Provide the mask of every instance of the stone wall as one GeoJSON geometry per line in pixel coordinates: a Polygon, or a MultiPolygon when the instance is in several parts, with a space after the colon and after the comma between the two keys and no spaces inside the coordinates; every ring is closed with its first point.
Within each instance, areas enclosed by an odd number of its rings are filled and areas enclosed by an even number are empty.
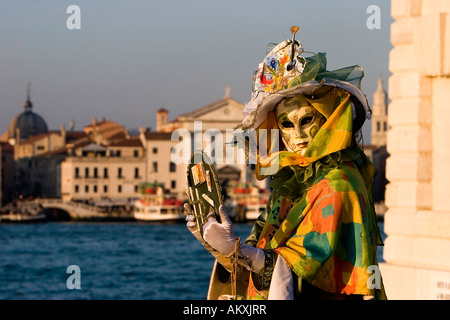
{"type": "Polygon", "coordinates": [[[388,210],[385,216],[385,231],[388,237],[385,242],[384,255],[385,262],[381,268],[389,299],[450,299],[450,125],[450,50],[450,0],[392,0],[391,14],[395,21],[391,27],[391,41],[394,47],[390,54],[390,70],[392,74],[389,80],[389,94],[392,101],[389,107],[388,121],[390,126],[387,141],[387,149],[390,155],[387,161],[386,174],[389,181],[386,192],[386,203],[388,210]]]}

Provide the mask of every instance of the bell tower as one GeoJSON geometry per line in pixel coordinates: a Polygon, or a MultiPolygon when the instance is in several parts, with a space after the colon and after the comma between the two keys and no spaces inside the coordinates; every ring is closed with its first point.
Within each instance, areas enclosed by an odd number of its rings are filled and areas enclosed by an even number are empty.
{"type": "Polygon", "coordinates": [[[156,131],[158,132],[162,131],[163,126],[168,123],[168,110],[162,108],[156,111],[156,131]]]}
{"type": "Polygon", "coordinates": [[[381,77],[378,80],[378,86],[373,96],[372,117],[371,143],[371,144],[378,148],[386,146],[387,140],[388,123],[387,110],[387,94],[383,87],[383,81],[381,77]]]}

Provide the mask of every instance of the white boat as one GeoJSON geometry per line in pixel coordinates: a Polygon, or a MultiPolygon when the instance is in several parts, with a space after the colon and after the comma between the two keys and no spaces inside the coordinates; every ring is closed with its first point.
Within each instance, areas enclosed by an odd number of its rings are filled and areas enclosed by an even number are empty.
{"type": "Polygon", "coordinates": [[[136,220],[153,221],[175,221],[184,219],[183,210],[181,206],[173,205],[157,205],[153,206],[149,205],[143,205],[137,201],[134,206],[134,217],[136,220]]]}
{"type": "Polygon", "coordinates": [[[140,195],[140,199],[135,201],[133,205],[133,214],[135,219],[141,221],[179,221],[184,220],[183,203],[170,195],[164,194],[164,190],[162,186],[145,183],[140,185],[139,191],[140,195]]]}
{"type": "Polygon", "coordinates": [[[1,210],[6,212],[3,212],[0,216],[0,222],[7,223],[23,223],[46,222],[46,215],[43,213],[42,208],[34,207],[30,207],[28,208],[19,209],[17,208],[11,208],[7,210],[1,210]]]}
{"type": "Polygon", "coordinates": [[[235,217],[236,221],[247,221],[256,220],[266,207],[269,195],[265,190],[261,190],[257,187],[249,183],[230,182],[227,187],[227,193],[229,196],[232,203],[232,206],[236,212],[235,213],[235,217]]]}
{"type": "Polygon", "coordinates": [[[266,204],[249,204],[246,206],[245,215],[246,220],[256,220],[259,216],[264,210],[266,208],[266,204]]]}

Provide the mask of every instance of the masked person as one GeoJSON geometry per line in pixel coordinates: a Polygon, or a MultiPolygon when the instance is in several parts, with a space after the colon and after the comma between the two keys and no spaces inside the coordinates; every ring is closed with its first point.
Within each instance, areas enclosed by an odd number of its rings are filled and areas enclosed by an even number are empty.
{"type": "MultiPolygon", "coordinates": [[[[378,245],[382,245],[373,203],[372,179],[376,170],[355,140],[365,120],[371,113],[365,96],[359,88],[364,73],[358,65],[333,71],[326,71],[326,57],[324,53],[305,55],[301,43],[294,38],[298,28],[292,27],[293,38],[276,45],[267,55],[254,76],[252,100],[244,106],[244,119],[239,128],[245,131],[255,130],[257,135],[272,138],[258,139],[256,173],[259,181],[271,176],[270,186],[273,190],[265,211],[257,219],[248,238],[237,246],[232,224],[225,209],[220,207],[221,224],[212,215],[203,227],[204,245],[216,258],[208,294],[208,299],[216,299],[228,290],[229,274],[232,270],[232,256],[238,248],[237,287],[240,294],[250,299],[386,299],[376,254],[378,245]],[[274,129],[281,134],[271,135],[274,129]]],[[[201,241],[192,211],[187,204],[189,230],[201,241]]]]}

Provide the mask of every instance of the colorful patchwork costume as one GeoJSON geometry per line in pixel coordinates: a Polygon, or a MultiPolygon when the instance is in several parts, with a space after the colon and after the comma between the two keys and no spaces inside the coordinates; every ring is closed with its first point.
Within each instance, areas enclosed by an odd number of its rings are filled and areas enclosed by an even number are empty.
{"type": "MultiPolygon", "coordinates": [[[[294,38],[281,43],[271,50],[255,74],[252,99],[244,108],[244,120],[239,128],[245,131],[254,130],[260,135],[265,132],[267,137],[272,137],[268,132],[279,129],[274,109],[284,99],[301,94],[313,108],[326,119],[301,156],[298,152],[288,151],[280,140],[276,141],[265,140],[264,146],[269,152],[257,155],[257,178],[261,180],[270,175],[273,192],[265,210],[254,224],[252,231],[245,243],[263,250],[265,256],[264,269],[261,273],[249,272],[244,267],[238,276],[238,287],[247,299],[271,299],[271,291],[279,290],[279,279],[285,279],[291,285],[287,297],[295,299],[337,299],[360,298],[386,299],[377,261],[377,246],[382,244],[374,209],[372,183],[375,168],[355,141],[355,136],[370,113],[366,98],[359,88],[363,73],[361,67],[355,66],[333,71],[326,71],[326,54],[320,53],[306,59],[300,55],[304,52],[301,44],[295,38],[295,29],[294,38]],[[270,167],[277,169],[268,174],[264,170],[270,167]],[[276,266],[282,261],[286,268],[276,266]],[[273,149],[275,145],[282,146],[277,150],[273,149]]],[[[228,278],[221,275],[223,269],[217,262],[212,276],[208,298],[214,299],[224,292],[224,284],[228,278]]],[[[230,271],[229,260],[220,256],[217,260],[230,271]]]]}
{"type": "MultiPolygon", "coordinates": [[[[377,266],[376,250],[381,241],[376,223],[374,208],[368,191],[370,180],[365,181],[359,170],[360,161],[368,160],[361,157],[351,160],[348,154],[355,156],[350,150],[345,150],[338,161],[330,155],[328,159],[333,165],[316,166],[317,170],[312,182],[313,186],[308,191],[295,195],[281,188],[274,192],[265,212],[256,222],[251,235],[246,242],[265,250],[272,250],[284,259],[295,275],[310,284],[326,292],[337,294],[356,294],[380,299],[384,297],[382,287],[371,286],[373,266],[377,266]]],[[[267,288],[258,290],[251,280],[247,298],[267,298],[268,294],[267,288]]],[[[275,177],[272,183],[276,188],[277,178],[286,181],[285,179],[295,180],[295,169],[288,168],[285,172],[280,173],[280,177],[275,177]]],[[[294,186],[298,181],[290,181],[294,186]]]]}

